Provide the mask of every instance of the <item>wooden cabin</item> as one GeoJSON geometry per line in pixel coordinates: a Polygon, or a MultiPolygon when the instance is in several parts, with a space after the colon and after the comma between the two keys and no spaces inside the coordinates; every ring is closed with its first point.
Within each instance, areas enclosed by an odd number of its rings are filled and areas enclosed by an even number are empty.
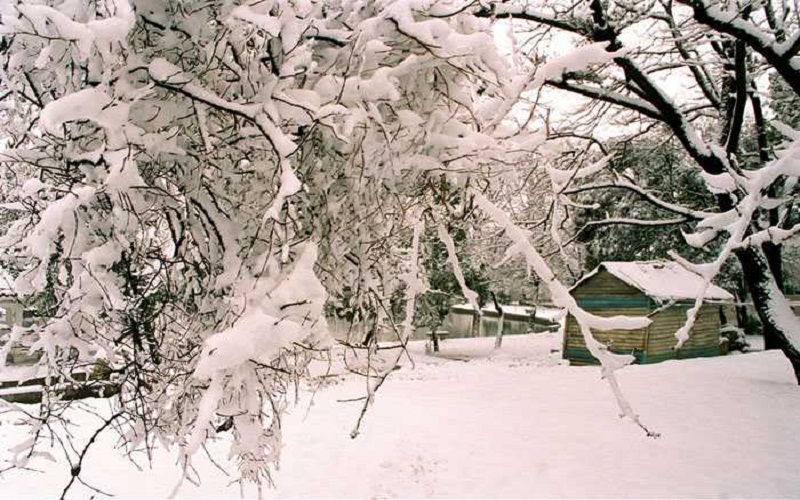
{"type": "MultiPolygon", "coordinates": [[[[703,286],[703,279],[674,262],[660,261],[643,262],[605,262],[577,282],[570,291],[580,307],[599,316],[649,316],[652,322],[647,328],[636,330],[593,331],[595,338],[609,347],[610,351],[634,355],[638,364],[655,363],[665,360],[717,356],[720,352],[720,308],[732,302],[733,296],[721,288],[711,284],[706,291],[704,301],[687,341],[680,349],[676,349],[675,332],[685,323],[687,310],[692,307],[703,286]]],[[[568,315],[563,340],[563,358],[574,364],[592,364],[597,363],[586,348],[580,329],[573,316],[568,315]]]]}

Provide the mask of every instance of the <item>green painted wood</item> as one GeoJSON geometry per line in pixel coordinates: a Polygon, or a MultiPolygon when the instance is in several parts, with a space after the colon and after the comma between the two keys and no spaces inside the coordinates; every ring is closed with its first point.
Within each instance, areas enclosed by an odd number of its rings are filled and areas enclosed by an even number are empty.
{"type": "MultiPolygon", "coordinates": [[[[572,361],[577,361],[584,364],[598,364],[598,362],[586,348],[576,347],[569,347],[563,353],[562,358],[572,361]]],[[[642,355],[642,351],[638,349],[616,350],[612,348],[610,351],[619,354],[626,354],[633,355],[636,359],[635,363],[638,363],[640,358],[642,355]]]]}
{"type": "Polygon", "coordinates": [[[616,308],[648,308],[654,305],[652,300],[642,294],[638,296],[589,296],[577,297],[576,300],[579,306],[585,309],[616,308]]]}
{"type": "MultiPolygon", "coordinates": [[[[611,351],[620,354],[631,354],[636,358],[635,363],[640,364],[650,364],[677,359],[688,359],[706,357],[714,357],[719,355],[719,346],[707,346],[702,348],[672,350],[655,354],[651,354],[637,349],[630,351],[611,351]]],[[[584,364],[597,364],[597,360],[591,356],[587,348],[571,347],[564,351],[562,358],[584,364]]]]}
{"type": "Polygon", "coordinates": [[[674,349],[668,351],[657,353],[643,353],[642,357],[639,361],[640,364],[650,364],[657,363],[669,360],[676,359],[676,352],[674,349]]]}
{"type": "Polygon", "coordinates": [[[636,288],[629,285],[613,275],[603,268],[596,274],[588,278],[573,289],[573,296],[577,297],[590,296],[633,296],[642,295],[642,292],[636,288]]]}
{"type": "MultiPolygon", "coordinates": [[[[648,314],[658,309],[652,317],[653,322],[646,331],[627,331],[593,332],[596,339],[609,345],[612,352],[623,354],[633,354],[639,364],[655,363],[667,360],[717,356],[719,352],[718,338],[719,324],[717,306],[704,305],[691,332],[689,341],[679,350],[673,349],[676,342],[674,334],[686,320],[686,312],[694,301],[682,301],[663,309],[652,299],[628,286],[608,273],[602,272],[575,288],[574,295],[579,306],[596,314],[607,316],[622,314],[634,316],[648,314]]],[[[563,344],[563,357],[578,364],[597,364],[586,348],[573,317],[569,316],[563,344]]]]}
{"type": "Polygon", "coordinates": [[[685,359],[701,357],[712,357],[719,356],[720,348],[718,343],[715,345],[696,348],[683,348],[677,350],[677,359],[685,359]]]}

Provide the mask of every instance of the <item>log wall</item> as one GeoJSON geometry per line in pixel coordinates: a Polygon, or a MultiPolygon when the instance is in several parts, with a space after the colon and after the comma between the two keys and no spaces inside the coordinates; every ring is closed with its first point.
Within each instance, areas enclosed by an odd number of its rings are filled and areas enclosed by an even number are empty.
{"type": "MultiPolygon", "coordinates": [[[[678,351],[674,348],[677,342],[674,333],[684,324],[689,304],[677,304],[656,313],[651,317],[652,323],[648,328],[636,330],[593,331],[595,338],[608,346],[612,352],[635,355],[638,363],[650,363],[673,359],[719,355],[719,322],[718,305],[704,305],[699,312],[689,340],[678,351]]],[[[580,306],[594,314],[605,317],[618,315],[637,316],[646,316],[657,310],[659,306],[639,290],[626,284],[602,269],[598,274],[588,279],[573,291],[573,295],[580,306]]],[[[563,357],[573,364],[595,364],[596,360],[589,354],[575,318],[569,314],[566,323],[563,341],[563,357]]]]}

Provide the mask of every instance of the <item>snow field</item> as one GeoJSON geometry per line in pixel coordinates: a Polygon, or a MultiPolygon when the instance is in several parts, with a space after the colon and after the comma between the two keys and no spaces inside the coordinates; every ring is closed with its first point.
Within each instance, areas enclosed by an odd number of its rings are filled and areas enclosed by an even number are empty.
{"type": "MultiPolygon", "coordinates": [[[[561,362],[556,333],[506,337],[502,351],[492,351],[493,338],[445,340],[439,357],[425,355],[423,341],[410,344],[416,367],[405,361],[380,390],[356,440],[349,438],[362,402],[339,402],[364,395],[364,378],[342,375],[342,366],[333,364],[333,380],[315,393],[312,406],[307,392],[283,419],[284,447],[280,469],[275,475],[276,489],[264,491],[266,497],[316,498],[455,497],[683,498],[726,497],[788,498],[800,496],[800,475],[796,474],[800,448],[800,394],[787,361],[776,351],[717,358],[675,361],[645,366],[632,366],[618,372],[620,384],[645,424],[662,435],[652,440],[628,420],[618,418],[616,404],[597,367],[568,367],[561,362]]],[[[140,455],[141,472],[107,447],[114,442],[107,438],[91,455],[85,473],[90,484],[123,498],[164,498],[180,476],[174,458],[161,451],[152,470],[140,455]]],[[[44,460],[30,464],[43,473],[14,471],[0,476],[3,498],[49,498],[61,492],[69,472],[44,460]]],[[[185,483],[177,498],[239,498],[239,488],[205,459],[202,450],[196,460],[201,486],[185,483]]],[[[0,444],[5,448],[22,438],[6,419],[0,426],[0,444]]],[[[89,498],[91,491],[77,488],[71,498],[89,498]]],[[[232,466],[212,447],[211,453],[222,466],[232,466]]],[[[247,498],[255,496],[253,488],[244,490],[247,498]]],[[[91,406],[100,408],[105,403],[96,399],[91,406]]],[[[99,419],[83,414],[75,419],[99,419]]]]}

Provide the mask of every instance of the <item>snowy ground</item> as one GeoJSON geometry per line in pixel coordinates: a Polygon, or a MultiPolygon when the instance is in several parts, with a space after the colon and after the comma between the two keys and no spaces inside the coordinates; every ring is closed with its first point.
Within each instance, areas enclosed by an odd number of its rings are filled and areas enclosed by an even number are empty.
{"type": "MultiPolygon", "coordinates": [[[[380,391],[357,440],[348,437],[361,406],[337,401],[362,395],[363,380],[348,379],[319,391],[309,409],[307,398],[284,419],[285,445],[280,471],[276,475],[277,489],[265,495],[281,497],[636,497],[800,497],[800,391],[781,353],[767,352],[630,367],[619,374],[623,388],[645,423],[661,434],[659,439],[648,438],[630,422],[619,419],[612,395],[594,367],[571,367],[560,364],[556,334],[507,337],[499,354],[492,351],[493,338],[444,340],[440,357],[426,356],[421,342],[412,345],[417,366],[398,369],[380,391]]],[[[145,465],[141,471],[108,451],[96,450],[85,473],[92,484],[123,498],[164,498],[180,475],[167,454],[163,454],[152,470],[145,465]]],[[[57,497],[69,473],[46,462],[35,465],[44,472],[8,472],[0,477],[0,497],[57,497]]],[[[186,482],[178,498],[238,498],[239,488],[207,462],[198,464],[203,483],[198,487],[186,482]]],[[[0,427],[0,444],[3,448],[21,439],[15,426],[5,420],[0,427]]],[[[88,498],[89,491],[77,489],[73,498],[88,498]]],[[[224,463],[224,452],[214,453],[224,463]]]]}

